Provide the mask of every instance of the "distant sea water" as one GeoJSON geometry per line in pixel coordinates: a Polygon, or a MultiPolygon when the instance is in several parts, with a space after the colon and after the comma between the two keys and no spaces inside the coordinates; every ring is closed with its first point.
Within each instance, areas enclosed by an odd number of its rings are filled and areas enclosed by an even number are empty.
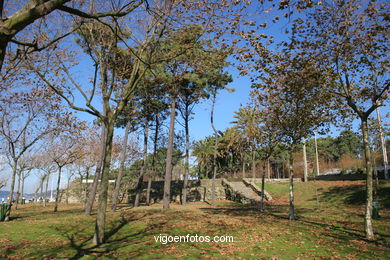
{"type": "MultiPolygon", "coordinates": [[[[5,191],[1,190],[0,193],[0,204],[3,201],[7,201],[7,200],[9,196],[9,191],[5,191]]],[[[22,197],[23,197],[27,200],[32,200],[34,198],[34,194],[30,194],[24,193],[22,197]]],[[[16,191],[14,194],[14,200],[16,197],[16,191]]],[[[50,191],[48,191],[49,196],[50,195],[50,191]]],[[[40,197],[40,195],[38,192],[38,197],[40,197]]]]}

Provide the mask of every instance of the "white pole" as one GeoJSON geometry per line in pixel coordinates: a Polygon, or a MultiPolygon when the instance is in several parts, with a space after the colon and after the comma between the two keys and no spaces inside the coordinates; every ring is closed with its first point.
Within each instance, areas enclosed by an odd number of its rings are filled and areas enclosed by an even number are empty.
{"type": "Polygon", "coordinates": [[[318,152],[317,141],[316,134],[314,131],[315,146],[316,162],[316,175],[318,176],[320,171],[319,168],[319,161],[318,152]]]}
{"type": "Polygon", "coordinates": [[[382,153],[384,166],[385,179],[387,179],[389,178],[388,173],[388,164],[387,153],[386,148],[384,135],[382,126],[380,112],[380,108],[378,107],[376,108],[378,124],[379,125],[380,137],[382,153]]]}
{"type": "Polygon", "coordinates": [[[53,201],[53,190],[54,180],[54,176],[52,176],[51,188],[50,201],[53,201]]]}
{"type": "Polygon", "coordinates": [[[308,174],[307,163],[306,148],[306,141],[307,140],[303,139],[303,155],[304,171],[304,182],[307,182],[308,180],[308,174]]]}

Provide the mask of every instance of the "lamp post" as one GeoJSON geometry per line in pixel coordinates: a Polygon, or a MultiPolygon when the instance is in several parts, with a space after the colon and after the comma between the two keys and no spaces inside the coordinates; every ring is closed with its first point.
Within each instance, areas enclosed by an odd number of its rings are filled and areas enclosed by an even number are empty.
{"type": "Polygon", "coordinates": [[[316,176],[320,175],[319,174],[319,162],[318,151],[317,142],[316,133],[314,132],[315,147],[316,161],[316,176]]]}

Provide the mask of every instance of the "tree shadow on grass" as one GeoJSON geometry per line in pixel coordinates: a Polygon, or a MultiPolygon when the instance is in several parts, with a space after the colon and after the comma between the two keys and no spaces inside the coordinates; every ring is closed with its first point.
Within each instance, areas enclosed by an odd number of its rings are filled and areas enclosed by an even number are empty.
{"type": "MultiPolygon", "coordinates": [[[[374,232],[379,236],[377,240],[372,242],[365,239],[364,229],[359,230],[349,226],[351,222],[344,220],[338,220],[332,223],[322,222],[314,220],[310,217],[310,213],[314,213],[312,208],[296,207],[296,229],[303,225],[306,226],[309,231],[316,232],[320,232],[324,235],[341,241],[364,240],[373,244],[384,246],[388,246],[385,238],[389,238],[390,235],[378,232],[374,232]]],[[[241,216],[257,218],[262,220],[264,224],[271,224],[277,221],[285,221],[287,224],[289,211],[289,205],[281,204],[283,205],[271,204],[266,204],[266,212],[260,212],[256,207],[241,205],[233,205],[214,208],[201,208],[202,211],[210,214],[227,215],[231,217],[239,217],[241,216]]],[[[363,219],[363,214],[359,217],[363,219]]]]}
{"type": "MultiPolygon", "coordinates": [[[[284,220],[288,219],[289,213],[289,205],[283,205],[271,204],[265,203],[265,212],[260,212],[259,206],[238,204],[214,207],[210,208],[199,208],[203,211],[212,214],[226,215],[236,217],[250,217],[261,218],[265,216],[268,216],[284,220]]],[[[308,213],[311,209],[303,208],[297,208],[296,211],[296,218],[299,219],[301,215],[308,213]]]]}
{"type": "MultiPolygon", "coordinates": [[[[140,216],[136,214],[123,216],[118,220],[106,226],[107,231],[105,237],[106,242],[98,246],[92,244],[93,235],[83,236],[83,234],[87,233],[91,234],[92,232],[86,228],[77,230],[69,226],[54,229],[69,242],[64,247],[64,245],[38,252],[41,255],[48,255],[52,257],[58,257],[58,254],[71,248],[73,252],[76,251],[73,255],[66,256],[67,259],[79,259],[85,256],[93,256],[94,258],[105,257],[110,257],[116,259],[117,250],[129,246],[144,243],[143,239],[145,236],[156,235],[160,234],[162,226],[166,224],[166,222],[161,222],[147,226],[138,231],[126,233],[125,235],[119,236],[120,231],[126,226],[130,224],[134,221],[139,221],[152,214],[150,211],[140,216]]],[[[133,257],[140,256],[146,252],[141,247],[140,250],[131,252],[133,257]]],[[[36,257],[39,254],[35,254],[36,257]]]]}
{"type": "Polygon", "coordinates": [[[327,223],[322,223],[306,219],[301,219],[300,222],[304,223],[309,226],[313,227],[315,229],[321,227],[324,234],[328,237],[332,237],[343,241],[358,240],[363,240],[370,243],[377,245],[385,246],[389,246],[385,239],[390,237],[388,234],[380,233],[376,231],[375,234],[380,236],[380,238],[374,241],[370,241],[365,239],[365,233],[363,229],[360,230],[344,226],[346,225],[338,225],[339,223],[336,225],[327,223]]]}
{"type": "MultiPolygon", "coordinates": [[[[81,240],[77,238],[77,235],[65,231],[61,234],[66,237],[70,243],[70,247],[76,250],[76,254],[68,259],[78,259],[86,255],[90,255],[91,254],[97,257],[102,256],[110,252],[110,249],[95,245],[90,245],[93,235],[87,237],[81,240]]],[[[119,242],[119,240],[110,240],[110,238],[120,231],[123,227],[129,223],[129,220],[125,219],[126,218],[121,218],[118,224],[112,228],[106,233],[105,238],[106,243],[112,243],[119,242]]],[[[136,233],[131,235],[137,235],[136,233]]],[[[131,236],[127,236],[128,239],[131,236]]]]}
{"type": "MultiPolygon", "coordinates": [[[[343,198],[341,202],[347,205],[364,205],[366,201],[366,191],[364,187],[360,185],[350,185],[346,186],[342,186],[330,188],[328,191],[322,193],[321,200],[328,201],[334,201],[343,198]]],[[[381,207],[388,209],[390,209],[390,187],[380,187],[377,192],[377,196],[376,197],[379,202],[380,200],[381,207]]]]}

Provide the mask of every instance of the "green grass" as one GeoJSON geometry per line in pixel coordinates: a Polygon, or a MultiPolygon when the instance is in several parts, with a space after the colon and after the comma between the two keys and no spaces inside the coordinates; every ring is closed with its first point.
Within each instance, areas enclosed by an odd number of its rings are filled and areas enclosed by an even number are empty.
{"type": "Polygon", "coordinates": [[[266,188],[276,200],[266,204],[266,213],[261,213],[254,207],[223,201],[212,207],[206,203],[191,203],[187,206],[173,205],[171,210],[164,212],[159,204],[148,207],[132,208],[123,206],[118,212],[107,214],[107,243],[95,248],[91,242],[94,226],[95,216],[84,216],[81,205],[61,205],[59,213],[52,213],[52,206],[44,208],[39,205],[24,205],[18,210],[13,212],[15,218],[9,222],[0,222],[0,258],[27,259],[49,259],[53,258],[92,259],[100,258],[109,259],[177,259],[182,257],[195,259],[204,258],[229,258],[233,257],[245,259],[273,258],[278,259],[338,259],[385,259],[390,257],[390,211],[389,207],[390,183],[383,184],[377,195],[381,204],[381,220],[373,220],[377,241],[371,242],[365,240],[363,219],[364,209],[364,182],[311,182],[295,184],[296,209],[298,220],[294,221],[287,220],[288,212],[288,184],[267,184],[266,188]],[[225,235],[234,236],[234,243],[169,243],[165,245],[154,242],[154,237],[160,234],[171,235],[225,235]]]}

